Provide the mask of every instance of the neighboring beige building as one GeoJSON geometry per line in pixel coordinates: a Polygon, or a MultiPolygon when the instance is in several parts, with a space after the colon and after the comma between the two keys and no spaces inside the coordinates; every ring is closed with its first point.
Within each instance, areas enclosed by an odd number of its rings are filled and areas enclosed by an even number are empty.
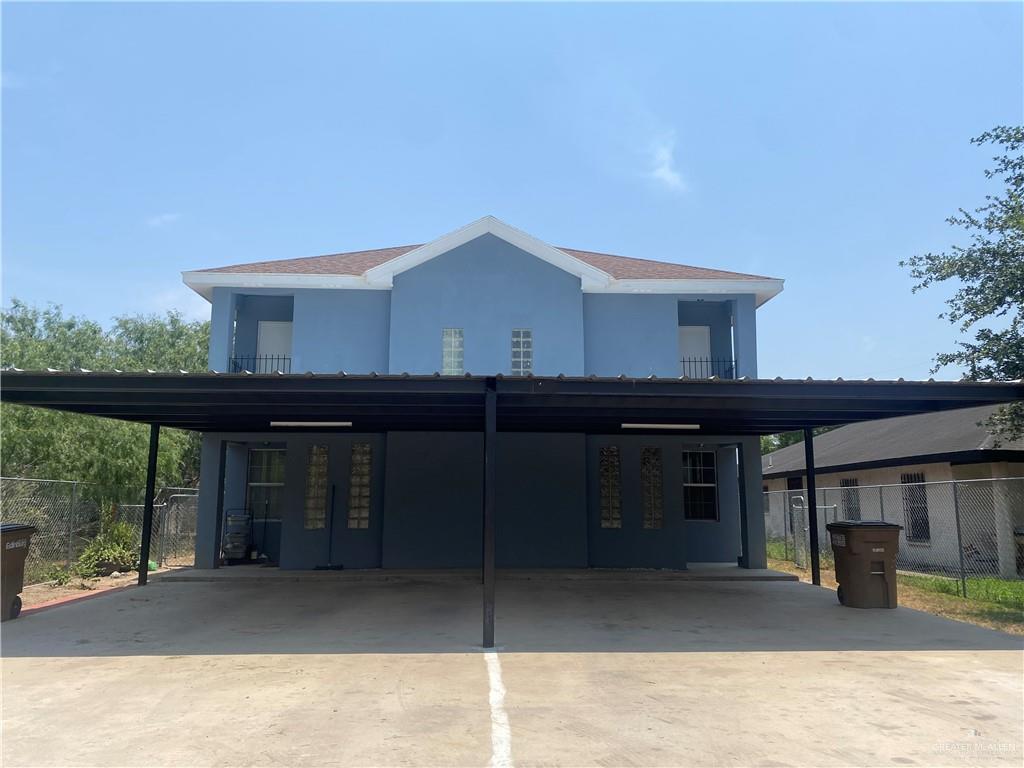
{"type": "MultiPolygon", "coordinates": [[[[901,567],[946,570],[958,568],[962,549],[966,570],[1011,578],[1024,575],[1024,441],[998,443],[982,425],[995,408],[984,407],[854,424],[836,429],[814,438],[817,497],[822,522],[838,519],[885,520],[901,524],[901,567]]],[[[781,536],[787,524],[785,510],[804,505],[805,471],[803,442],[762,456],[768,535],[781,536]]],[[[827,546],[827,535],[821,530],[822,545],[827,546]]]]}

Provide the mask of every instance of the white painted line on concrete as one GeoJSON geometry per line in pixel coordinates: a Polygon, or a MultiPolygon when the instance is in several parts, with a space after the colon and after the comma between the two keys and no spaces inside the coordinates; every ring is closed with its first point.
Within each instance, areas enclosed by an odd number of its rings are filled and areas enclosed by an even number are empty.
{"type": "Polygon", "coordinates": [[[506,691],[502,678],[501,665],[496,651],[487,649],[484,653],[487,666],[489,682],[489,699],[491,718],[491,728],[492,756],[489,765],[493,768],[513,768],[511,752],[511,733],[509,719],[504,707],[504,702],[506,691]]]}

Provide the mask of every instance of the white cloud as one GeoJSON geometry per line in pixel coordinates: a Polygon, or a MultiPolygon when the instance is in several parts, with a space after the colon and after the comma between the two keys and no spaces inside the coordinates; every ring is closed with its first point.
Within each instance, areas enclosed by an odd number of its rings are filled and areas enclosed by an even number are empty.
{"type": "Polygon", "coordinates": [[[162,213],[149,217],[146,221],[146,225],[151,228],[161,228],[172,224],[180,220],[182,214],[176,213],[162,213]]]}
{"type": "Polygon", "coordinates": [[[656,138],[650,145],[650,162],[651,166],[648,175],[653,179],[673,190],[682,190],[684,186],[682,177],[676,167],[675,156],[675,132],[670,132],[656,138]]]}
{"type": "Polygon", "coordinates": [[[186,286],[180,285],[155,292],[144,304],[139,306],[137,311],[146,314],[157,314],[162,315],[168,311],[178,311],[186,321],[204,321],[210,319],[211,306],[209,302],[186,286]]]}

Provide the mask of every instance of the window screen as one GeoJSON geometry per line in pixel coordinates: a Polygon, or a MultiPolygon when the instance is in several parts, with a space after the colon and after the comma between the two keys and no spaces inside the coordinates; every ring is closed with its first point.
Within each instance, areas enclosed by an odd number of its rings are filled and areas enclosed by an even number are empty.
{"type": "Polygon", "coordinates": [[[348,513],[348,529],[369,529],[372,458],[372,446],[368,443],[353,443],[351,457],[349,502],[348,513]]]}
{"type": "Polygon", "coordinates": [[[707,451],[686,451],[682,453],[683,473],[683,499],[685,519],[714,521],[718,519],[715,452],[707,451]]]}
{"type": "Polygon", "coordinates": [[[859,481],[855,478],[845,478],[840,480],[841,492],[841,497],[844,519],[847,520],[861,520],[861,516],[859,487],[859,481]]]}
{"type": "Polygon", "coordinates": [[[599,473],[600,523],[602,528],[622,528],[621,507],[621,473],[619,447],[615,446],[602,446],[599,452],[599,473]]]}
{"type": "Polygon", "coordinates": [[[513,329],[511,352],[512,356],[511,367],[511,375],[524,376],[532,373],[533,367],[532,329],[513,329]]]}
{"type": "Polygon", "coordinates": [[[663,507],[662,456],[660,447],[646,446],[641,449],[641,481],[643,496],[643,529],[661,529],[663,524],[663,507]]]}
{"type": "Polygon", "coordinates": [[[903,506],[906,525],[905,534],[908,541],[924,543],[930,541],[930,525],[927,500],[927,492],[924,474],[919,472],[901,474],[903,506]]]}
{"type": "Polygon", "coordinates": [[[444,328],[442,334],[442,375],[464,375],[464,339],[463,328],[444,328]]]}
{"type": "Polygon", "coordinates": [[[328,465],[329,451],[327,445],[315,444],[309,447],[307,459],[306,481],[304,503],[304,527],[309,530],[316,529],[323,529],[326,524],[328,484],[328,465]]]}

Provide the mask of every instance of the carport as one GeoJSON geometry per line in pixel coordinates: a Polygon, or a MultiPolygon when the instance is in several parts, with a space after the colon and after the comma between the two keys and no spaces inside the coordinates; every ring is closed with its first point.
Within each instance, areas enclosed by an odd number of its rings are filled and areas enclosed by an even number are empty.
{"type": "MultiPolygon", "coordinates": [[[[570,377],[517,377],[312,374],[115,373],[8,370],[2,373],[0,397],[7,402],[151,424],[141,555],[142,564],[149,560],[157,452],[161,426],[208,432],[259,433],[283,429],[295,431],[454,431],[483,433],[482,531],[483,647],[494,647],[496,435],[505,432],[665,435],[674,434],[735,436],[739,454],[741,567],[763,567],[763,540],[752,541],[747,523],[749,510],[759,507],[760,456],[742,439],[795,430],[804,431],[807,462],[812,581],[819,584],[812,430],[816,427],[1008,402],[1024,398],[1022,382],[960,382],[744,380],[570,377]]],[[[223,459],[218,482],[218,530],[223,516],[223,459]]],[[[147,583],[145,567],[139,572],[139,584],[147,583]]]]}

